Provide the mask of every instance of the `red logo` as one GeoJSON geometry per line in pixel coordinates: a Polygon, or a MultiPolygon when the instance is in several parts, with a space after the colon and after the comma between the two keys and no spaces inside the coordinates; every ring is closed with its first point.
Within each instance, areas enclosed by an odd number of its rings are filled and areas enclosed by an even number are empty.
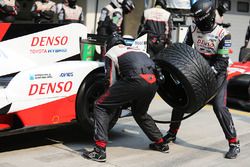
{"type": "Polygon", "coordinates": [[[207,41],[200,39],[197,40],[197,45],[200,46],[206,47],[209,48],[214,48],[215,46],[215,44],[211,41],[207,41]]]}
{"type": "Polygon", "coordinates": [[[68,41],[68,37],[66,36],[47,36],[49,37],[43,36],[45,37],[33,37],[32,39],[31,46],[51,46],[66,45],[68,41]]]}
{"type": "Polygon", "coordinates": [[[72,89],[72,85],[73,85],[72,81],[69,81],[65,82],[47,83],[35,84],[31,84],[30,88],[29,93],[28,95],[30,96],[37,95],[52,94],[64,92],[68,92],[72,89]]]}

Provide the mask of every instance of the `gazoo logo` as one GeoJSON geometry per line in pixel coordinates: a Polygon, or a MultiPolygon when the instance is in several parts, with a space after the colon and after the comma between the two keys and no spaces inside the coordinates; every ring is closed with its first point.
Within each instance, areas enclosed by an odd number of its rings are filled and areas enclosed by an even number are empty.
{"type": "Polygon", "coordinates": [[[65,93],[71,91],[73,85],[72,81],[68,81],[66,82],[62,82],[48,83],[32,84],[30,86],[29,92],[28,94],[29,96],[38,95],[52,94],[65,93]]]}
{"type": "Polygon", "coordinates": [[[44,36],[42,37],[33,37],[31,43],[31,45],[32,47],[37,46],[63,46],[67,44],[68,42],[68,37],[66,36],[44,36]]]}

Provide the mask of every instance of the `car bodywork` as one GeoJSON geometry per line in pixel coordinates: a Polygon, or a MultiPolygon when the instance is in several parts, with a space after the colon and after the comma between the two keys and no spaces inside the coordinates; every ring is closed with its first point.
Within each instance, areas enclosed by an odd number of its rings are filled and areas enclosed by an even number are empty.
{"type": "Polygon", "coordinates": [[[250,111],[250,61],[246,61],[248,62],[234,62],[228,69],[228,78],[227,101],[229,106],[239,108],[248,111],[250,111]]]}
{"type": "Polygon", "coordinates": [[[15,24],[1,23],[0,26],[1,31],[0,54],[0,135],[6,135],[11,132],[16,133],[25,129],[31,129],[38,126],[43,127],[47,125],[53,125],[65,123],[69,123],[76,119],[76,109],[75,102],[77,97],[77,93],[82,83],[89,74],[99,68],[103,68],[103,63],[94,61],[82,61],[80,54],[80,39],[87,39],[87,30],[85,26],[81,24],[57,25],[43,25],[15,24]]]}
{"type": "MultiPolygon", "coordinates": [[[[98,96],[104,91],[103,81],[104,73],[104,63],[99,61],[93,61],[92,52],[88,47],[93,48],[97,48],[104,44],[105,38],[97,36],[93,34],[87,34],[87,28],[83,25],[79,23],[74,23],[65,25],[59,24],[20,24],[0,23],[0,86],[0,136],[10,135],[20,133],[46,129],[74,122],[78,122],[86,131],[91,131],[91,124],[93,124],[93,103],[98,96]],[[92,61],[82,61],[85,58],[92,61]]],[[[138,40],[124,38],[127,45],[134,45],[145,51],[147,35],[137,39],[138,40]]],[[[119,116],[112,121],[111,128],[115,124],[119,116]]]]}

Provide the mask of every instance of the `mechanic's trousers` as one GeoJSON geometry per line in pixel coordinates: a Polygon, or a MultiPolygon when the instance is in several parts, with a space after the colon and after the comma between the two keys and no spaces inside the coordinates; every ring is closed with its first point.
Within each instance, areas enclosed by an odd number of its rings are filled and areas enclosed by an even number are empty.
{"type": "MultiPolygon", "coordinates": [[[[226,106],[226,100],[227,84],[227,80],[224,79],[226,78],[225,74],[222,74],[217,77],[217,82],[219,83],[223,83],[217,95],[212,100],[213,109],[220,124],[223,130],[226,139],[229,140],[237,137],[236,130],[234,126],[234,123],[231,114],[226,106]]],[[[184,112],[173,109],[171,119],[171,121],[177,121],[182,119],[184,115],[184,112]]],[[[179,129],[181,122],[175,122],[170,124],[170,131],[175,132],[176,132],[177,129],[179,129]]]]}
{"type": "Polygon", "coordinates": [[[124,78],[119,80],[106,91],[95,103],[94,113],[95,115],[95,130],[94,139],[97,143],[97,141],[108,142],[108,135],[109,123],[110,121],[117,111],[116,109],[123,105],[129,102],[133,102],[131,107],[133,116],[137,123],[148,137],[151,141],[158,141],[162,138],[162,134],[156,125],[151,116],[147,114],[148,109],[151,102],[156,92],[158,87],[156,83],[156,79],[154,74],[143,74],[147,77],[153,76],[153,81],[151,77],[149,80],[141,78],[142,77],[137,76],[137,78],[124,78]]]}

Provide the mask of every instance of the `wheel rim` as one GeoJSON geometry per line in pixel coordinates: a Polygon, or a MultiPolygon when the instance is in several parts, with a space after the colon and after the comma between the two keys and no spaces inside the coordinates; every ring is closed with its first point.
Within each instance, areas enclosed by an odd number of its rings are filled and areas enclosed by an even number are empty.
{"type": "Polygon", "coordinates": [[[158,92],[161,97],[170,105],[173,107],[178,107],[185,108],[188,104],[189,100],[188,97],[187,92],[184,88],[186,87],[176,78],[179,78],[175,75],[174,75],[167,70],[168,69],[163,69],[162,72],[165,77],[166,82],[165,83],[160,85],[159,88],[158,92]]]}

